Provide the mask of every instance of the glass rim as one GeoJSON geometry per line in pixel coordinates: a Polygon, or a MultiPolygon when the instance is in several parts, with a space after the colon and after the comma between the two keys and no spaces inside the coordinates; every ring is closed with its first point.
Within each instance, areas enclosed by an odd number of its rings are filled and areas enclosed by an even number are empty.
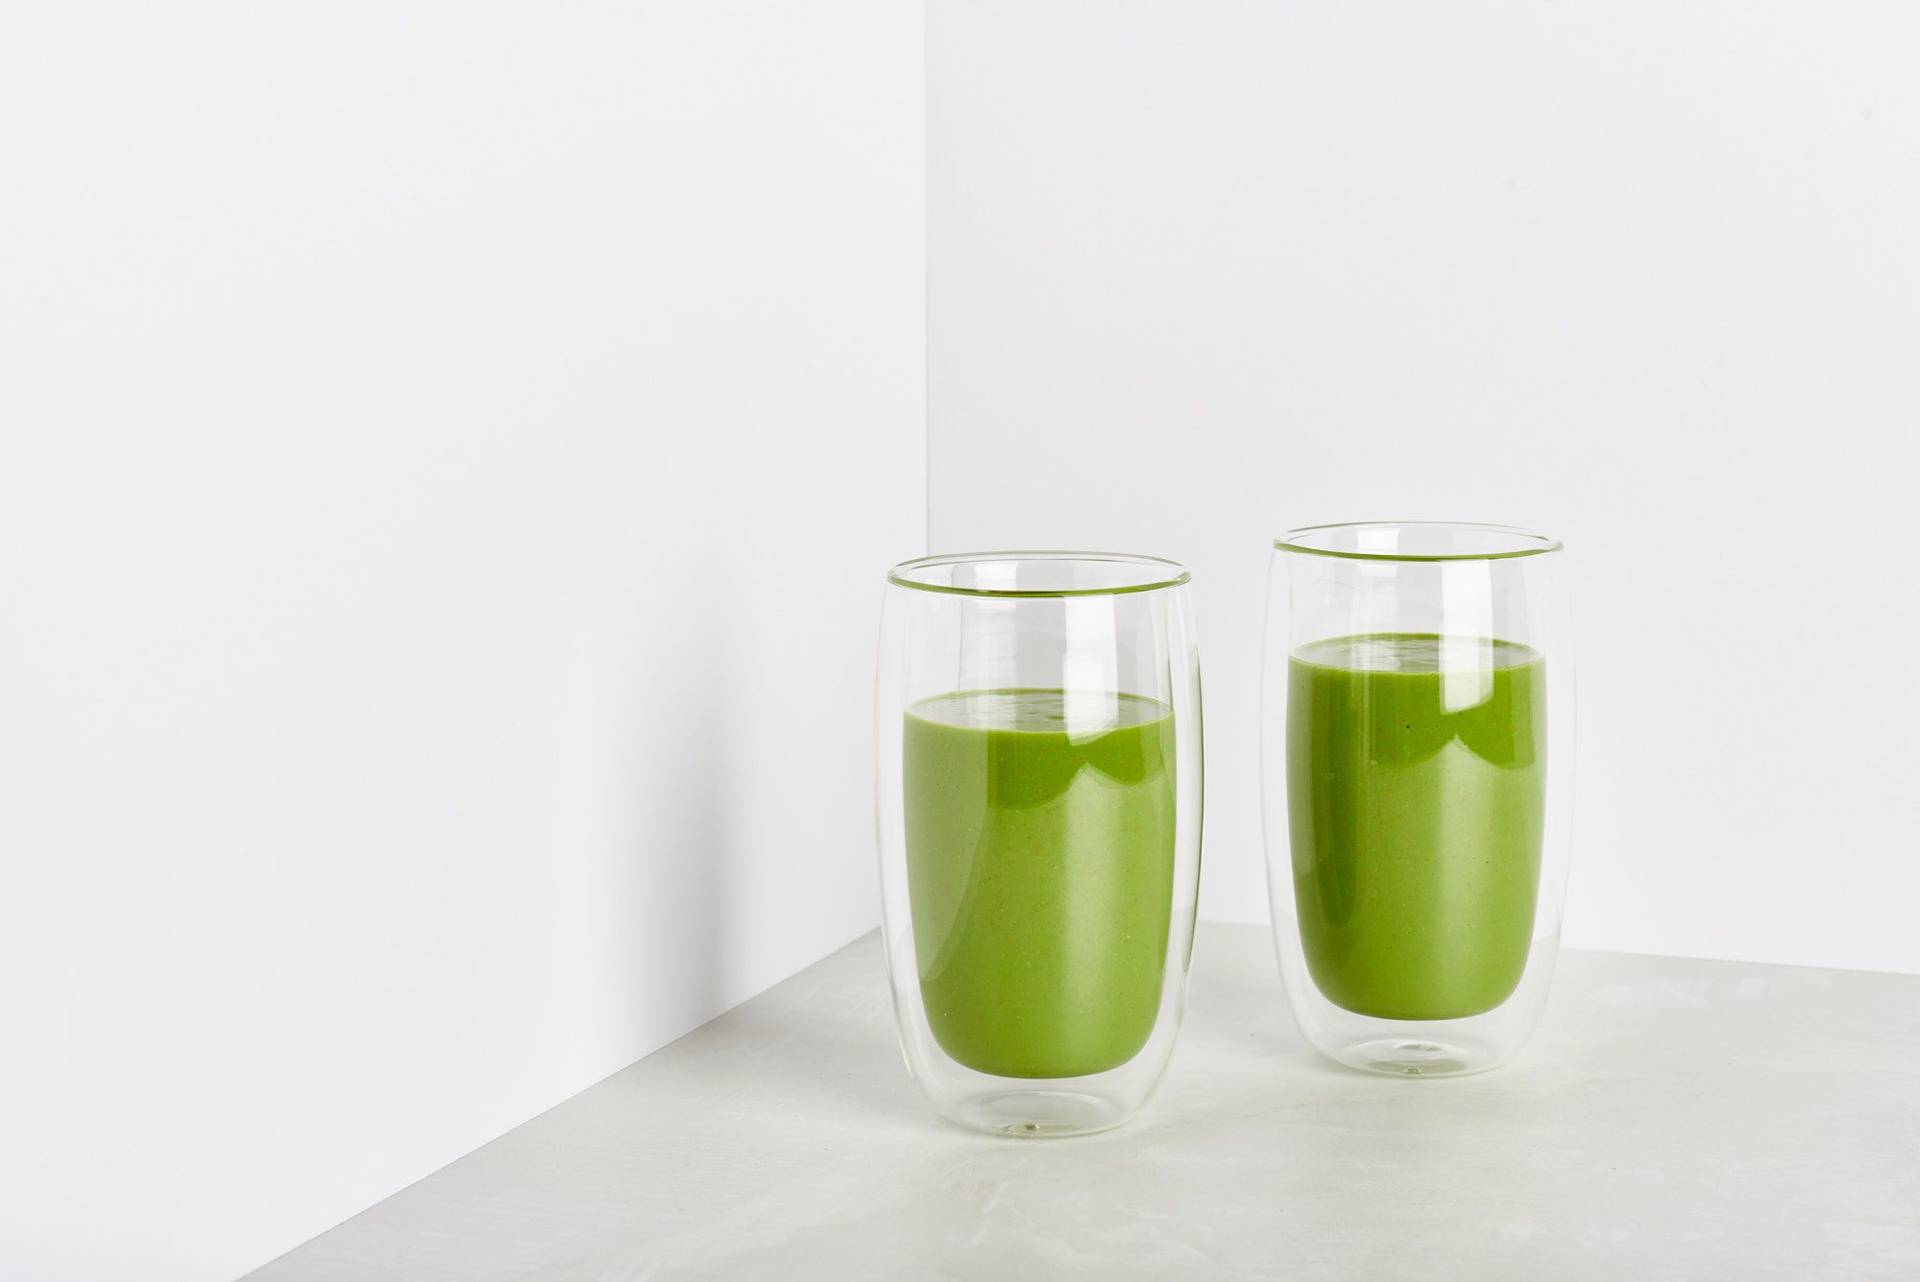
{"type": "Polygon", "coordinates": [[[1556,553],[1564,550],[1564,543],[1545,533],[1521,527],[1479,522],[1431,521],[1375,521],[1331,523],[1294,528],[1274,540],[1273,546],[1278,551],[1343,559],[1384,562],[1419,563],[1485,561],[1512,559],[1556,553]],[[1305,536],[1322,535],[1330,532],[1373,528],[1413,528],[1459,530],[1528,541],[1531,545],[1497,550],[1426,554],[1363,551],[1314,546],[1302,541],[1305,536]]]}
{"type": "Polygon", "coordinates": [[[930,555],[901,562],[887,572],[887,582],[892,586],[926,592],[984,598],[1034,599],[1109,596],[1158,591],[1183,586],[1190,582],[1190,571],[1176,561],[1151,555],[1094,551],[1047,550],[1007,550],[930,555]],[[945,566],[983,563],[1023,561],[1077,562],[1128,565],[1155,572],[1137,581],[1104,586],[1038,589],[964,587],[931,582],[913,576],[914,572],[945,566]]]}

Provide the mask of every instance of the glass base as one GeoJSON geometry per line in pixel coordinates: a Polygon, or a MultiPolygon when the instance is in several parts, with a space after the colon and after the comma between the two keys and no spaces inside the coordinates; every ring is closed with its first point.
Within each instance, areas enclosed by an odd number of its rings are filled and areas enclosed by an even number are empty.
{"type": "Polygon", "coordinates": [[[1335,1005],[1314,985],[1298,943],[1281,915],[1293,905],[1290,898],[1275,900],[1282,975],[1294,1020],[1307,1044],[1334,1061],[1357,1070],[1405,1079],[1455,1077],[1480,1073],[1509,1064],[1522,1049],[1538,1021],[1551,980],[1558,940],[1554,935],[1536,937],[1521,982],[1503,1004],[1478,1014],[1450,1019],[1400,1020],[1364,1015],[1335,1005]]]}
{"type": "Polygon", "coordinates": [[[1416,1036],[1376,1036],[1327,1049],[1326,1053],[1342,1064],[1365,1071],[1404,1077],[1448,1077],[1470,1075],[1497,1067],[1510,1056],[1499,1053],[1491,1046],[1462,1039],[1416,1036]]]}
{"type": "Polygon", "coordinates": [[[1090,1134],[1114,1128],[1129,1119],[1133,1111],[1119,1101],[1081,1092],[1039,1089],[1011,1091],[1000,1090],[964,1097],[941,1108],[943,1117],[970,1130],[1018,1138],[1054,1138],[1090,1134]]]}

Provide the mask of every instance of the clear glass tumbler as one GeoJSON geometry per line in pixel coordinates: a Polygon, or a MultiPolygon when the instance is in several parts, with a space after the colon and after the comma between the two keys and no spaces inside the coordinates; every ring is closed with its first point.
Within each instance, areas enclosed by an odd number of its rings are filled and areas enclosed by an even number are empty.
{"type": "Polygon", "coordinates": [[[901,1046],[910,1072],[940,1115],[968,1128],[1018,1136],[1077,1135],[1116,1126],[1142,1107],[1168,1064],[1184,1005],[1199,873],[1202,806],[1201,689],[1185,570],[1159,558],[1095,553],[1006,552],[924,558],[897,566],[888,575],[877,683],[877,812],[885,945],[901,1046]]]}
{"type": "Polygon", "coordinates": [[[1304,528],[1276,540],[1270,568],[1262,731],[1263,807],[1271,908],[1280,966],[1295,1020],[1308,1041],[1333,1059],[1357,1068],[1413,1076],[1459,1075],[1496,1067],[1517,1053],[1539,1020],[1555,963],[1568,864],[1572,788],[1573,664],[1562,546],[1546,535],[1493,525],[1378,522],[1304,528]]]}

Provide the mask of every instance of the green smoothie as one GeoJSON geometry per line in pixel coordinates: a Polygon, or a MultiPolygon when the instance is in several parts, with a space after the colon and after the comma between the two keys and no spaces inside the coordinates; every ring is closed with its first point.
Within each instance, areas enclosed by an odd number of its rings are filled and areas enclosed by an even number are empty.
{"type": "Polygon", "coordinates": [[[1545,667],[1537,651],[1507,641],[1426,634],[1372,634],[1317,641],[1300,648],[1290,659],[1287,758],[1294,890],[1306,963],[1317,987],[1333,1004],[1361,1014],[1399,1020],[1448,1020],[1489,1011],[1514,993],[1529,955],[1539,874],[1545,786],[1545,667]]]}
{"type": "Polygon", "coordinates": [[[1154,1027],[1161,1000],[1171,910],[1175,828],[1175,734],[1170,707],[1140,695],[1037,689],[963,691],[922,701],[908,710],[904,730],[904,807],[909,895],[921,990],[931,1031],[949,1057],[980,1072],[1019,1078],[1056,1078],[1103,1072],[1138,1054],[1154,1027]]]}

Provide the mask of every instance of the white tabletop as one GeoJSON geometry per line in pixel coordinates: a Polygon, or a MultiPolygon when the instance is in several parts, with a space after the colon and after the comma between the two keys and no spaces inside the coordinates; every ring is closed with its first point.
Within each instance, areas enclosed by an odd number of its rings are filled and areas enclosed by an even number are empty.
{"type": "Polygon", "coordinates": [[[878,939],[871,935],[254,1273],[260,1281],[679,1279],[1371,1278],[1474,1279],[1920,1278],[1920,977],[1592,953],[1566,953],[1541,1031],[1514,1065],[1479,1077],[1429,1081],[1377,1078],[1333,1066],[1306,1049],[1289,1021],[1264,928],[1202,926],[1188,1018],[1169,1078],[1139,1120],[1103,1136],[1033,1141],[976,1136],[937,1122],[909,1082],[894,1042],[878,939]]]}

